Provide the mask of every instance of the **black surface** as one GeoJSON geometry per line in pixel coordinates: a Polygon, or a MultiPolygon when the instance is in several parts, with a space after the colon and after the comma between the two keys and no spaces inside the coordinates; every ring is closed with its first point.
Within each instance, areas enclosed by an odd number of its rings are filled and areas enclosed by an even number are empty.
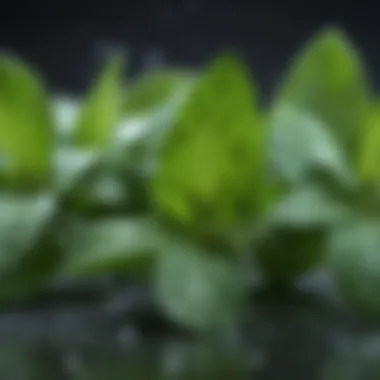
{"type": "MultiPolygon", "coordinates": [[[[225,48],[234,48],[243,55],[252,68],[266,95],[270,92],[289,58],[299,46],[307,40],[314,31],[326,24],[339,24],[345,28],[359,45],[372,68],[380,67],[380,55],[377,42],[380,35],[376,5],[369,2],[317,1],[308,2],[289,0],[251,1],[247,0],[225,1],[193,0],[171,1],[114,1],[47,1],[25,2],[8,0],[0,12],[0,46],[21,56],[43,72],[47,81],[54,89],[62,91],[83,91],[98,68],[109,45],[129,49],[131,53],[131,72],[157,61],[172,64],[198,65],[208,60],[225,48]]],[[[376,82],[380,85],[380,72],[375,71],[376,82]]]]}

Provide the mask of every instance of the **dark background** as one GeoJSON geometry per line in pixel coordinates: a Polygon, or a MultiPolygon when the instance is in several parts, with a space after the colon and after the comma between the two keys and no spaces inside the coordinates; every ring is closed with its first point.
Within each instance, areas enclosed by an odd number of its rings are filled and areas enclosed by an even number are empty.
{"type": "Polygon", "coordinates": [[[225,48],[234,48],[242,54],[251,67],[265,94],[269,94],[290,56],[320,27],[327,24],[339,24],[345,29],[359,46],[366,58],[374,74],[376,84],[380,84],[380,54],[379,46],[380,34],[379,14],[375,5],[368,2],[356,1],[352,3],[335,0],[327,1],[261,0],[257,1],[243,0],[218,1],[198,0],[165,1],[161,0],[89,1],[28,1],[6,0],[0,9],[0,48],[16,53],[44,74],[46,81],[54,91],[82,92],[99,69],[110,46],[129,49],[131,60],[130,75],[151,64],[200,65],[225,48]]]}
{"type": "MultiPolygon", "coordinates": [[[[42,72],[52,91],[76,93],[83,92],[103,62],[109,47],[129,49],[131,56],[131,75],[149,65],[162,63],[170,65],[200,65],[213,57],[224,48],[233,48],[243,55],[254,73],[265,95],[269,95],[290,57],[320,27],[330,24],[340,24],[358,45],[370,67],[378,90],[380,86],[380,13],[376,4],[357,0],[351,3],[336,0],[326,1],[262,0],[258,1],[240,0],[221,1],[199,0],[164,1],[160,0],[90,1],[65,2],[60,0],[22,2],[15,0],[3,0],[0,10],[0,48],[15,53],[42,72]]],[[[306,314],[292,305],[285,307],[281,305],[273,312],[263,313],[263,326],[270,326],[274,328],[273,338],[267,339],[265,327],[263,331],[265,347],[269,353],[259,379],[313,379],[332,348],[331,342],[344,325],[339,316],[331,321],[315,313],[306,314]]],[[[23,334],[25,328],[34,331],[29,325],[35,323],[33,318],[28,325],[23,318],[16,329],[23,334]]],[[[61,329],[62,323],[58,329],[55,324],[49,325],[53,331],[65,335],[65,329],[61,329]]],[[[83,321],[95,320],[86,316],[83,321]]],[[[257,337],[255,329],[251,335],[257,337]]],[[[45,323],[40,331],[45,331],[45,323]]]]}

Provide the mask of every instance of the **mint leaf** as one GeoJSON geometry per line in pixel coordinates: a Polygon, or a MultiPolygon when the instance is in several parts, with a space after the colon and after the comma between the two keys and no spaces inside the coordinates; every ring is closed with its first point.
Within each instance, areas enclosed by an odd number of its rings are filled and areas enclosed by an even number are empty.
{"type": "Polygon", "coordinates": [[[102,148],[107,147],[114,135],[118,123],[121,119],[122,111],[122,87],[124,63],[121,57],[115,56],[110,61],[96,82],[85,100],[79,113],[74,135],[74,140],[78,145],[90,147],[98,147],[102,148]]]}
{"type": "Polygon", "coordinates": [[[36,75],[15,58],[0,56],[0,156],[1,160],[0,173],[4,180],[18,183],[43,184],[50,179],[52,164],[52,152],[55,139],[52,115],[46,92],[36,75]]]}
{"type": "Polygon", "coordinates": [[[90,222],[83,222],[73,223],[62,233],[62,241],[65,248],[66,260],[60,273],[68,275],[80,275],[112,273],[116,272],[121,273],[128,273],[135,264],[141,262],[149,261],[151,254],[159,249],[160,236],[159,231],[155,224],[152,220],[145,218],[118,218],[108,218],[90,222]]]}
{"type": "Polygon", "coordinates": [[[186,243],[170,242],[163,253],[158,256],[157,260],[155,278],[155,288],[157,300],[163,311],[176,321],[195,329],[206,330],[217,328],[232,322],[240,310],[244,296],[244,288],[238,268],[216,256],[212,256],[198,248],[186,243]]]}
{"type": "Polygon", "coordinates": [[[126,116],[132,116],[145,115],[155,110],[177,95],[178,92],[181,92],[193,82],[196,76],[191,73],[177,70],[155,70],[145,74],[130,84],[126,92],[123,109],[126,116]]]}
{"type": "Polygon", "coordinates": [[[153,198],[159,211],[179,222],[192,226],[201,226],[215,230],[222,230],[241,223],[252,216],[261,194],[261,171],[264,159],[265,141],[255,91],[249,78],[247,68],[238,60],[227,55],[216,60],[198,80],[177,116],[162,148],[158,163],[157,175],[152,188],[153,198]]]}
{"type": "Polygon", "coordinates": [[[380,221],[375,219],[358,217],[354,220],[350,219],[331,230],[328,245],[328,262],[334,275],[336,281],[342,294],[350,304],[362,311],[376,315],[380,315],[380,303],[376,293],[380,285],[380,257],[378,253],[378,248],[380,244],[380,221]]]}
{"type": "Polygon", "coordinates": [[[363,126],[367,117],[369,92],[365,70],[360,56],[343,32],[334,28],[326,28],[312,38],[306,46],[297,54],[289,71],[286,75],[275,100],[275,104],[287,104],[310,112],[327,124],[335,138],[339,140],[352,159],[356,158],[358,151],[358,144],[363,126]]]}
{"type": "Polygon", "coordinates": [[[313,115],[309,113],[293,107],[283,106],[274,111],[270,118],[269,123],[271,133],[269,141],[269,156],[271,169],[276,177],[287,182],[294,184],[301,183],[312,178],[312,175],[319,171],[323,171],[333,177],[342,185],[350,187],[356,185],[356,178],[350,167],[344,151],[338,140],[331,134],[326,125],[313,115]]]}
{"type": "Polygon", "coordinates": [[[36,243],[43,232],[50,222],[53,215],[56,210],[54,198],[47,194],[28,196],[13,194],[6,194],[4,193],[0,195],[0,272],[5,272],[19,263],[19,262],[36,243]]]}

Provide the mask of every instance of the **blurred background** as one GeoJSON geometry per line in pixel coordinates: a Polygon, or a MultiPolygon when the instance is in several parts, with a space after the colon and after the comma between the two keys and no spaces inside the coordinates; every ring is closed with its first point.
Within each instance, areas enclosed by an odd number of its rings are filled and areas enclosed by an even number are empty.
{"type": "MultiPolygon", "coordinates": [[[[47,81],[58,92],[81,92],[88,84],[109,50],[115,48],[128,49],[130,56],[130,74],[153,65],[199,65],[208,60],[223,49],[231,48],[242,54],[251,67],[267,98],[289,57],[321,26],[332,23],[342,25],[359,46],[372,68],[379,66],[378,40],[379,30],[377,13],[368,1],[345,2],[338,0],[320,0],[311,3],[293,0],[250,1],[246,0],[225,1],[193,0],[164,1],[160,0],[135,0],[123,1],[117,0],[84,2],[74,1],[46,1],[30,2],[17,0],[13,1],[7,0],[0,13],[0,47],[17,53],[43,72],[47,81]]],[[[376,82],[380,82],[380,73],[375,72],[376,82]]]]}
{"type": "MultiPolygon", "coordinates": [[[[242,55],[252,70],[261,88],[264,100],[268,100],[288,60],[318,28],[330,24],[336,24],[344,28],[356,43],[369,64],[376,86],[380,87],[380,53],[378,42],[380,34],[379,17],[376,8],[368,2],[345,2],[337,0],[323,0],[310,2],[290,0],[229,1],[193,0],[164,1],[160,0],[116,0],[84,2],[59,0],[27,2],[6,0],[0,11],[0,48],[17,55],[41,72],[53,92],[78,95],[85,91],[111,51],[118,49],[128,51],[130,60],[129,75],[133,75],[145,69],[156,66],[200,66],[225,49],[233,49],[242,55]]],[[[112,320],[106,329],[100,320],[103,314],[85,306],[59,313],[53,311],[28,314],[11,314],[0,317],[0,379],[42,380],[49,379],[90,380],[110,378],[115,380],[126,379],[248,379],[255,373],[255,378],[265,380],[290,380],[319,379],[321,366],[331,354],[332,341],[340,340],[342,320],[340,316],[327,320],[323,314],[317,314],[312,310],[302,310],[292,304],[282,305],[277,300],[257,318],[255,328],[246,331],[244,345],[237,344],[233,335],[227,336],[222,352],[208,347],[194,347],[166,341],[164,346],[136,344],[139,332],[112,320]],[[118,325],[117,335],[108,333],[118,325]],[[14,340],[25,342],[18,346],[14,340]]],[[[338,379],[362,379],[355,375],[357,368],[349,368],[349,376],[338,379]]],[[[344,369],[352,356],[358,353],[345,354],[344,369]]]]}

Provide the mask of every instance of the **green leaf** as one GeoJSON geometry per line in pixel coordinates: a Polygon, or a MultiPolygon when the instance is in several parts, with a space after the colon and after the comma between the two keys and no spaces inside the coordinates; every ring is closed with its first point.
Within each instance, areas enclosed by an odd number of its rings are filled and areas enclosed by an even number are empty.
{"type": "Polygon", "coordinates": [[[144,115],[155,110],[159,107],[163,106],[168,101],[189,86],[194,80],[195,75],[189,72],[174,70],[155,70],[141,76],[136,82],[130,85],[126,93],[124,104],[124,113],[129,116],[144,115]]]}
{"type": "Polygon", "coordinates": [[[326,233],[337,224],[345,221],[351,214],[349,205],[344,204],[333,197],[322,187],[312,183],[306,183],[296,187],[288,194],[282,197],[279,202],[275,203],[264,220],[264,227],[262,236],[255,243],[254,250],[257,264],[269,281],[280,286],[292,285],[297,278],[314,268],[321,263],[325,255],[324,244],[326,233]]]}
{"type": "Polygon", "coordinates": [[[116,175],[110,174],[99,175],[91,185],[87,194],[84,194],[89,200],[95,204],[99,205],[120,207],[121,208],[131,200],[132,195],[129,187],[116,175]]]}
{"type": "Polygon", "coordinates": [[[0,152],[1,162],[0,175],[6,180],[18,183],[31,181],[35,184],[42,184],[50,179],[52,161],[51,156],[55,138],[51,111],[46,93],[37,76],[16,59],[1,55],[0,60],[0,152]]]}
{"type": "Polygon", "coordinates": [[[335,28],[327,28],[318,33],[296,57],[291,68],[285,77],[284,82],[275,100],[275,104],[285,104],[295,106],[303,110],[309,111],[322,120],[330,127],[336,139],[340,140],[352,160],[357,156],[359,146],[358,145],[362,129],[366,119],[368,110],[368,93],[366,73],[363,67],[361,58],[343,33],[335,28]]]}
{"type": "Polygon", "coordinates": [[[0,274],[0,298],[4,301],[13,301],[16,299],[26,299],[32,295],[45,290],[52,282],[57,269],[58,269],[62,259],[62,250],[56,237],[56,232],[54,223],[45,226],[33,244],[20,256],[15,255],[13,263],[0,274]]]}
{"type": "Polygon", "coordinates": [[[368,114],[368,119],[366,128],[363,128],[363,137],[361,141],[361,145],[359,155],[358,170],[360,178],[364,183],[377,184],[379,183],[380,175],[379,165],[380,159],[380,109],[379,104],[376,104],[368,114]]]}
{"type": "Polygon", "coordinates": [[[303,229],[325,227],[329,227],[345,219],[351,215],[350,211],[348,207],[332,197],[329,193],[320,186],[311,183],[307,183],[299,186],[281,199],[278,203],[273,205],[266,218],[269,225],[280,226],[298,229],[303,229]]]}
{"type": "Polygon", "coordinates": [[[121,167],[137,171],[147,178],[152,178],[157,171],[158,165],[158,160],[162,149],[177,117],[179,111],[191,93],[191,84],[187,86],[182,86],[177,89],[175,96],[170,97],[158,107],[146,114],[132,117],[127,117],[121,124],[112,147],[111,158],[116,166],[121,167]]]}
{"type": "Polygon", "coordinates": [[[36,243],[46,227],[49,223],[55,211],[56,211],[54,198],[49,195],[44,194],[36,196],[26,196],[14,194],[3,194],[0,195],[0,273],[1,275],[20,263],[19,262],[36,243]]]}
{"type": "Polygon", "coordinates": [[[380,301],[378,295],[378,290],[380,286],[380,257],[379,253],[380,241],[380,220],[376,219],[362,218],[356,216],[356,218],[348,220],[330,231],[330,237],[328,243],[328,261],[340,290],[344,297],[354,306],[360,310],[378,316],[380,315],[380,301]]]}
{"type": "Polygon", "coordinates": [[[74,188],[89,172],[92,169],[98,164],[100,159],[98,154],[91,150],[81,150],[67,147],[56,150],[56,152],[54,189],[60,194],[65,194],[74,188]]]}
{"type": "Polygon", "coordinates": [[[244,286],[237,267],[224,261],[220,257],[214,256],[186,243],[172,241],[165,251],[158,256],[155,277],[155,290],[158,303],[167,314],[176,321],[192,328],[205,331],[223,326],[233,321],[241,310],[244,294],[244,286]]]}
{"type": "Polygon", "coordinates": [[[144,217],[126,218],[114,218],[97,220],[90,222],[73,222],[62,233],[62,240],[67,257],[62,269],[61,274],[66,275],[80,275],[114,273],[127,273],[134,268],[136,264],[144,263],[150,260],[153,253],[159,250],[160,238],[159,230],[153,221],[144,217]]]}
{"type": "Polygon", "coordinates": [[[159,211],[175,220],[188,225],[202,225],[214,230],[220,230],[234,226],[251,217],[260,196],[261,182],[261,171],[264,158],[264,135],[255,92],[250,82],[246,67],[236,59],[225,56],[215,61],[194,86],[192,92],[174,120],[173,127],[167,135],[159,157],[157,175],[153,185],[153,198],[159,211]]]}
{"type": "Polygon", "coordinates": [[[147,179],[151,179],[157,171],[160,152],[172,128],[181,107],[188,98],[196,80],[195,76],[187,73],[174,71],[155,71],[143,77],[130,89],[126,102],[126,116],[121,124],[112,147],[112,153],[115,164],[119,167],[136,172],[147,179]]]}
{"type": "MultiPolygon", "coordinates": [[[[67,167],[66,185],[65,198],[65,208],[80,215],[95,216],[100,216],[105,214],[121,215],[126,212],[135,211],[141,212],[146,208],[147,204],[146,197],[145,182],[141,179],[137,178],[131,173],[125,172],[118,167],[110,166],[104,157],[96,157],[94,162],[83,160],[82,164],[88,164],[88,166],[79,167],[74,171],[75,167],[67,167]],[[68,182],[71,178],[72,182],[68,182]]],[[[61,180],[61,185],[64,185],[63,180],[61,180]]]]}
{"type": "Polygon", "coordinates": [[[124,62],[120,56],[115,56],[109,63],[94,85],[83,105],[79,114],[74,136],[74,140],[78,145],[85,146],[102,148],[108,146],[114,135],[118,123],[121,119],[122,113],[122,93],[124,62]]]}
{"type": "Polygon", "coordinates": [[[269,122],[271,134],[269,142],[269,155],[271,167],[275,175],[288,182],[293,183],[299,183],[309,179],[316,171],[321,170],[328,173],[340,183],[347,186],[352,186],[356,184],[356,179],[348,164],[347,160],[342,148],[334,137],[329,132],[325,124],[310,114],[293,107],[281,106],[273,114],[269,122]]]}

